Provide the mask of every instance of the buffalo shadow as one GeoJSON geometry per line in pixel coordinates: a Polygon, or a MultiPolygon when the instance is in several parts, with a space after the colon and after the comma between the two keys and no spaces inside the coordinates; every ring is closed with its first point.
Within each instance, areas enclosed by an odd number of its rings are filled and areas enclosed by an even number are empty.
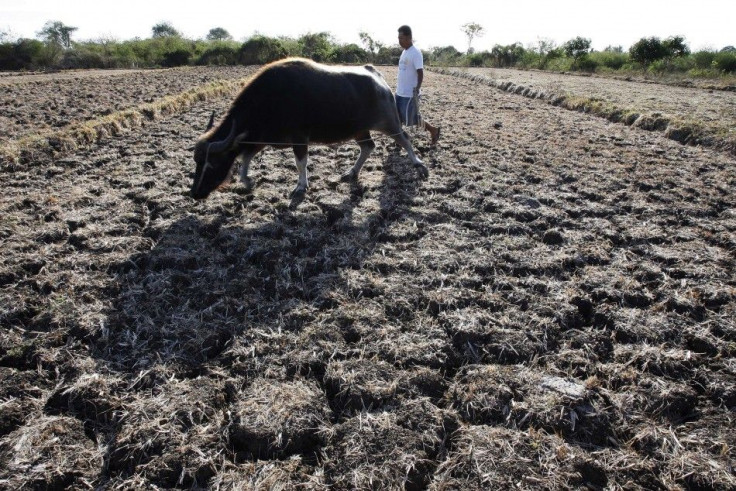
{"type": "Polygon", "coordinates": [[[347,287],[340,274],[343,269],[359,269],[381,239],[381,231],[414,213],[411,207],[420,185],[420,177],[399,147],[392,147],[383,161],[384,178],[378,190],[371,190],[359,183],[351,183],[341,202],[327,203],[317,200],[320,212],[307,214],[293,212],[301,200],[294,200],[271,220],[253,226],[245,225],[234,215],[207,216],[191,214],[178,219],[162,230],[147,230],[156,244],[151,250],[134,255],[116,268],[118,294],[108,315],[106,333],[95,343],[97,356],[114,371],[134,374],[164,366],[184,376],[195,376],[213,363],[228,363],[223,354],[242,333],[300,330],[309,319],[301,314],[305,309],[323,311],[339,308],[333,297],[347,287]],[[368,193],[377,193],[378,208],[356,221],[352,213],[368,193]]]}

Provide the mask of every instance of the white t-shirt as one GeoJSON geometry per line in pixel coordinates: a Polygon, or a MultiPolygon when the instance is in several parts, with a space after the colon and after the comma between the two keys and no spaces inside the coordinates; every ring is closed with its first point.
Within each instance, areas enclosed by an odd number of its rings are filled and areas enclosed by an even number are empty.
{"type": "Polygon", "coordinates": [[[421,52],[413,45],[402,52],[399,62],[399,69],[396,95],[403,97],[413,97],[413,89],[418,85],[418,80],[417,69],[423,69],[423,57],[421,52]]]}

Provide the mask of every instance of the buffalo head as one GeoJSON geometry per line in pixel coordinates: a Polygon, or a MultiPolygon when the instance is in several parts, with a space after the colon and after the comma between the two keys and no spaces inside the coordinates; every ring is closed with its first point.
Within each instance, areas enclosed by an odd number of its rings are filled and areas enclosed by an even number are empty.
{"type": "Polygon", "coordinates": [[[235,118],[227,118],[223,124],[213,131],[214,112],[210,119],[206,132],[197,142],[194,149],[194,159],[196,163],[196,167],[193,185],[191,191],[191,196],[196,199],[204,199],[213,191],[219,187],[231,176],[235,160],[238,155],[237,128],[235,118]],[[225,124],[230,120],[230,125],[225,124]],[[227,135],[223,134],[228,131],[227,135]]]}

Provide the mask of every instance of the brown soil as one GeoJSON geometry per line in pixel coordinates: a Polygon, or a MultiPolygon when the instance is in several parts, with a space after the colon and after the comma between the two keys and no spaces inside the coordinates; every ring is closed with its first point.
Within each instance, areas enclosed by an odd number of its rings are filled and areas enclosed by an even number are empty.
{"type": "Polygon", "coordinates": [[[705,81],[680,81],[679,85],[654,84],[650,81],[640,81],[634,82],[613,77],[573,75],[542,71],[522,71],[510,69],[491,69],[472,68],[468,69],[440,69],[441,72],[451,73],[515,93],[534,98],[541,98],[570,109],[591,113],[643,129],[663,132],[667,137],[683,143],[703,145],[723,149],[736,156],[736,87],[705,81]]]}
{"type": "MultiPolygon", "coordinates": [[[[188,198],[194,165],[191,148],[214,108],[222,116],[233,97],[200,103],[178,115],[157,119],[77,151],[4,168],[0,214],[0,488],[265,488],[554,489],[735,489],[736,395],[736,157],[710,148],[680,145],[659,132],[646,131],[455,76],[429,73],[424,84],[423,116],[443,129],[438,147],[430,148],[426,134],[415,134],[414,143],[431,172],[421,181],[403,152],[383,138],[355,185],[338,182],[359,152],[355,144],[310,149],[311,187],[302,203],[288,201],[297,176],[290,151],[267,150],[250,166],[256,189],[249,195],[237,181],[202,203],[188,198]]],[[[245,73],[211,68],[30,82],[3,93],[0,104],[36,109],[29,121],[54,121],[47,105],[61,85],[72,93],[92,92],[87,104],[69,103],[88,117],[147,102],[146,98],[245,73]]],[[[30,123],[12,130],[13,139],[37,128],[30,123]]],[[[661,86],[642,84],[625,87],[662,93],[661,86]]],[[[381,68],[392,85],[396,69],[381,68]]]]}
{"type": "Polygon", "coordinates": [[[235,79],[244,77],[253,69],[248,67],[224,67],[215,72],[206,67],[185,67],[162,70],[99,70],[63,72],[55,74],[37,74],[0,76],[0,142],[48,130],[63,128],[73,123],[77,123],[152,102],[165,96],[178,94],[187,89],[218,79],[235,79]]]}

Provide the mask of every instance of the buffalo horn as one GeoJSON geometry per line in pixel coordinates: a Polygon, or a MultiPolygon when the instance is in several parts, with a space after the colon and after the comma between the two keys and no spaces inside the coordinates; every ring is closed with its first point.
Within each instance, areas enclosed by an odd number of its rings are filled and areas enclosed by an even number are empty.
{"type": "Polygon", "coordinates": [[[209,122],[207,126],[206,131],[208,131],[213,127],[214,123],[215,115],[215,111],[213,111],[209,120],[209,122]]]}
{"type": "Polygon", "coordinates": [[[222,152],[229,148],[236,135],[236,123],[233,117],[231,131],[225,140],[212,142],[210,145],[209,150],[210,152],[217,153],[222,152]]]}

